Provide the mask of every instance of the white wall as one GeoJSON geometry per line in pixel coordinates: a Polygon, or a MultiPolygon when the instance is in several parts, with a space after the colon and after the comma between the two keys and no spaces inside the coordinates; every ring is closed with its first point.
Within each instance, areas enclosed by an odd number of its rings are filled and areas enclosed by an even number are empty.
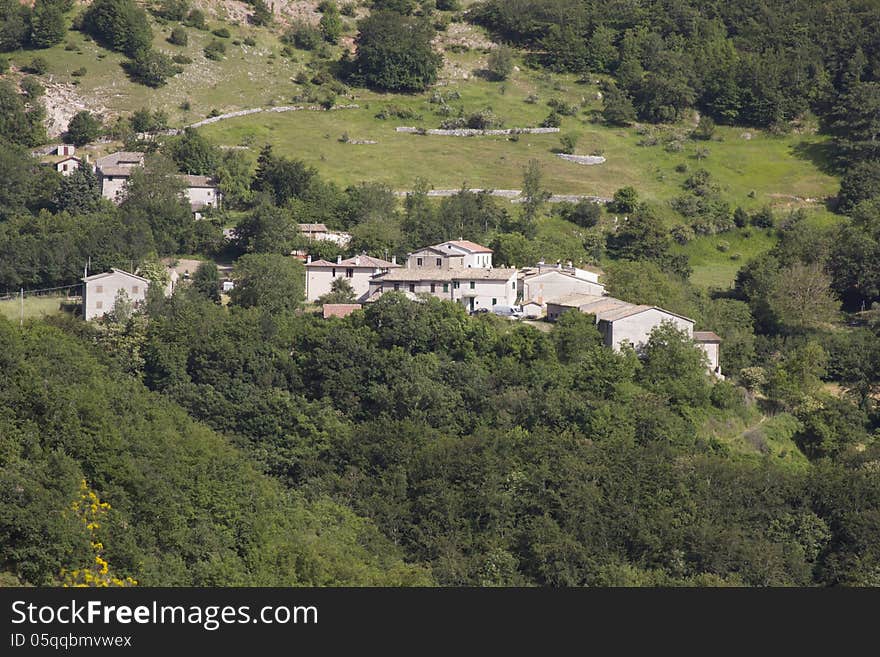
{"type": "Polygon", "coordinates": [[[671,322],[680,330],[685,330],[690,338],[693,334],[693,323],[676,316],[654,309],[650,309],[640,313],[614,321],[606,323],[609,327],[605,335],[605,344],[612,347],[615,351],[619,350],[622,343],[627,342],[637,349],[648,342],[651,331],[665,321],[671,322]]]}
{"type": "Polygon", "coordinates": [[[112,310],[114,306],[116,295],[119,289],[124,289],[132,302],[136,304],[145,300],[149,283],[120,273],[115,272],[101,278],[84,283],[83,310],[83,316],[85,320],[90,320],[104,315],[112,310]]]}
{"type": "Polygon", "coordinates": [[[61,162],[56,163],[55,167],[58,172],[65,176],[69,176],[76,170],[80,167],[79,161],[71,159],[61,162]]]}
{"type": "MultiPolygon", "coordinates": [[[[433,282],[428,280],[407,282],[403,281],[382,281],[381,286],[383,293],[395,291],[395,282],[397,286],[397,291],[417,294],[424,293],[430,294],[438,298],[455,301],[463,304],[466,308],[475,310],[483,308],[491,310],[494,301],[496,305],[515,305],[517,294],[515,283],[515,273],[508,280],[474,280],[474,289],[470,289],[470,282],[466,279],[459,281],[459,288],[455,287],[455,281],[437,281],[433,282]],[[448,285],[445,292],[443,284],[448,285]],[[434,289],[430,289],[433,283],[434,289]]],[[[373,289],[379,288],[377,283],[373,289]]]]}
{"type": "Polygon", "coordinates": [[[602,296],[605,292],[605,287],[599,284],[565,275],[551,272],[534,277],[524,279],[523,284],[522,296],[523,300],[535,300],[543,305],[549,300],[558,299],[575,294],[602,296]]]}
{"type": "Polygon", "coordinates": [[[190,204],[203,207],[218,207],[222,201],[222,194],[217,188],[199,187],[188,187],[185,192],[190,204]]]}
{"type": "Polygon", "coordinates": [[[321,296],[330,292],[332,283],[335,278],[346,278],[353,288],[358,301],[365,299],[369,292],[369,282],[372,277],[382,270],[370,267],[347,267],[343,264],[335,267],[311,267],[306,264],[306,297],[308,301],[315,301],[321,296]],[[346,276],[348,269],[353,273],[351,277],[346,276]]]}
{"type": "Polygon", "coordinates": [[[717,370],[720,374],[719,363],[720,365],[720,345],[717,343],[696,343],[706,354],[709,362],[709,369],[714,372],[717,370]]]}
{"type": "Polygon", "coordinates": [[[122,198],[122,191],[129,177],[115,176],[105,177],[101,176],[101,192],[103,197],[117,203],[121,202],[122,198]]]}
{"type": "Polygon", "coordinates": [[[454,254],[459,254],[464,256],[463,263],[463,267],[469,267],[490,268],[493,266],[492,261],[492,253],[486,253],[472,254],[465,250],[455,245],[444,243],[441,245],[437,245],[437,248],[445,253],[454,254]]]}

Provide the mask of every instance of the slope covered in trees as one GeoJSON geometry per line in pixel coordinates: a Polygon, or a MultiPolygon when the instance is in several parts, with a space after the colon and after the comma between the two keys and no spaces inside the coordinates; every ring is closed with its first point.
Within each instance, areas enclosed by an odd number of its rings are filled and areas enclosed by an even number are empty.
{"type": "Polygon", "coordinates": [[[84,480],[111,508],[96,531],[113,574],[120,578],[130,577],[143,585],[264,585],[411,584],[429,582],[425,569],[404,565],[393,546],[371,524],[348,509],[319,496],[309,501],[260,475],[237,449],[211,430],[193,421],[175,404],[145,390],[141,384],[98,363],[76,339],[42,323],[20,332],[0,317],[0,491],[0,567],[6,574],[5,583],[59,584],[62,570],[72,571],[93,566],[89,535],[79,517],[71,510],[84,480]]]}

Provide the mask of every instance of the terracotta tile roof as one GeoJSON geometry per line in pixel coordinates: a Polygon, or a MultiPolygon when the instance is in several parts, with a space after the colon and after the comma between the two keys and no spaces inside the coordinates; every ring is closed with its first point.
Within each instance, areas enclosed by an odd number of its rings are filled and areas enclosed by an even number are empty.
{"type": "Polygon", "coordinates": [[[693,336],[694,341],[699,342],[721,342],[722,338],[715,333],[710,331],[694,331],[693,336]]]}
{"type": "Polygon", "coordinates": [[[345,317],[357,310],[361,309],[361,304],[356,303],[354,304],[324,304],[322,310],[323,318],[334,317],[345,317]]]}

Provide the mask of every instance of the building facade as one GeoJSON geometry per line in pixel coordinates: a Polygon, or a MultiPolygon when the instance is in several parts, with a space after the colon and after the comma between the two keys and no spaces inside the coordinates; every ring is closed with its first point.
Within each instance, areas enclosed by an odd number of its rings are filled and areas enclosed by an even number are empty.
{"type": "Polygon", "coordinates": [[[364,301],[370,292],[370,281],[375,276],[399,267],[394,261],[391,262],[365,255],[359,255],[345,260],[340,256],[335,263],[322,260],[313,261],[309,258],[305,264],[306,272],[306,297],[308,301],[314,301],[331,291],[333,282],[336,278],[345,278],[354,289],[356,301],[364,301]]]}
{"type": "Polygon", "coordinates": [[[185,193],[193,212],[197,212],[208,207],[220,208],[222,203],[222,193],[219,187],[219,182],[209,176],[191,175],[183,175],[182,178],[186,186],[185,193]]]}
{"type": "Polygon", "coordinates": [[[108,272],[97,274],[83,278],[82,310],[83,318],[87,321],[102,317],[114,309],[117,294],[122,289],[136,307],[145,300],[150,281],[140,276],[115,268],[108,272]]]}
{"type": "Polygon", "coordinates": [[[136,152],[116,152],[96,160],[96,173],[98,177],[102,196],[117,204],[122,201],[124,189],[134,168],[144,165],[144,153],[136,152]]]}

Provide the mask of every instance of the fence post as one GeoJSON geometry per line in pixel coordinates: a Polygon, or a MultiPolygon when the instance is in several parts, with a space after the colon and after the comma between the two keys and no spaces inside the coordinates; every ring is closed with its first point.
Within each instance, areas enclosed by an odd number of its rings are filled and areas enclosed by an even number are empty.
{"type": "Polygon", "coordinates": [[[23,288],[20,288],[20,328],[23,328],[23,288]]]}

